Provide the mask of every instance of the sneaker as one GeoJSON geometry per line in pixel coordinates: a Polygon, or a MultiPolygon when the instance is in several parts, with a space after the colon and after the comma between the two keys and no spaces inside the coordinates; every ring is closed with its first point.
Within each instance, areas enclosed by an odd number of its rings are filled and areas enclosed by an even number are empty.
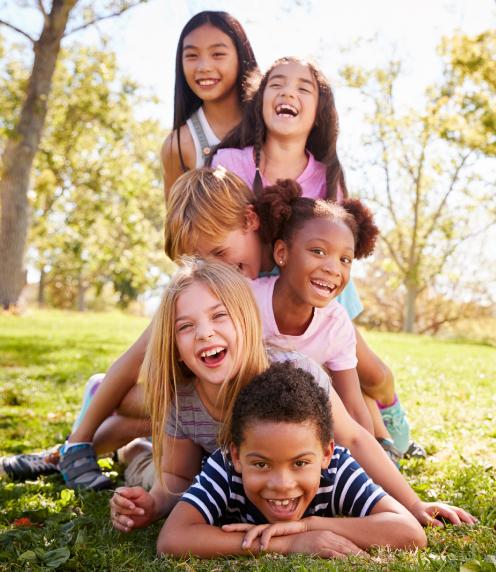
{"type": "Polygon", "coordinates": [[[101,469],[97,462],[96,456],[91,443],[77,443],[67,448],[67,443],[61,449],[61,456],[59,465],[61,473],[68,488],[99,491],[100,490],[107,489],[112,487],[112,480],[103,474],[101,469]]]}
{"type": "Polygon", "coordinates": [[[410,440],[410,430],[406,415],[398,399],[396,401],[393,405],[386,407],[379,405],[380,412],[385,425],[394,442],[395,447],[403,454],[405,453],[409,446],[410,440]]]}
{"type": "Polygon", "coordinates": [[[416,442],[412,441],[404,455],[405,458],[424,458],[424,460],[427,456],[426,450],[420,445],[416,442]]]}
{"type": "Polygon", "coordinates": [[[0,458],[0,474],[4,474],[13,480],[18,480],[35,479],[39,476],[59,472],[58,464],[60,457],[59,453],[60,445],[58,445],[49,450],[33,454],[22,454],[0,458]]]}

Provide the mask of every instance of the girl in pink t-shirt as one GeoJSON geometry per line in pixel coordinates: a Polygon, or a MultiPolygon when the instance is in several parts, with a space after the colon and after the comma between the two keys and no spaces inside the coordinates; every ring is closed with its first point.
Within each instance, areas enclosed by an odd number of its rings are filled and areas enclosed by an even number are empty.
{"type": "MultiPolygon", "coordinates": [[[[353,259],[366,257],[372,253],[378,233],[371,212],[357,199],[344,199],[342,207],[334,202],[302,198],[299,184],[288,179],[265,189],[255,202],[261,223],[260,233],[263,241],[273,246],[274,259],[281,275],[261,278],[253,282],[253,290],[261,312],[265,339],[278,346],[303,353],[329,369],[335,388],[352,417],[373,434],[373,423],[361,392],[357,370],[355,332],[352,322],[336,298],[348,283],[353,259]]],[[[381,439],[389,437],[383,425],[381,439]]]]}
{"type": "Polygon", "coordinates": [[[283,58],[276,61],[260,79],[245,106],[241,123],[219,144],[219,149],[213,159],[213,166],[221,165],[237,174],[257,193],[262,191],[263,187],[274,183],[279,179],[294,179],[302,186],[303,196],[341,200],[348,195],[342,169],[336,151],[338,128],[337,113],[331,88],[324,76],[314,64],[295,58],[283,58]]]}

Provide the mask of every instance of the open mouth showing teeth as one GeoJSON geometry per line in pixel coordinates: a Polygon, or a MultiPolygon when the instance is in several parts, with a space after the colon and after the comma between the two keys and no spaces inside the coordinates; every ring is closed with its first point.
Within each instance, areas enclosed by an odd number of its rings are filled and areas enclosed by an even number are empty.
{"type": "Polygon", "coordinates": [[[215,348],[201,352],[200,357],[202,361],[208,365],[214,365],[222,361],[225,356],[227,352],[227,348],[219,346],[215,348]]]}
{"type": "Polygon", "coordinates": [[[274,512],[285,513],[290,513],[295,511],[299,501],[299,497],[293,497],[295,498],[281,499],[267,499],[267,502],[274,512]]]}
{"type": "Polygon", "coordinates": [[[323,294],[328,295],[332,294],[336,289],[338,287],[334,284],[331,284],[323,281],[317,280],[311,280],[312,285],[317,289],[323,293],[323,294]]]}
{"type": "Polygon", "coordinates": [[[196,81],[197,84],[204,87],[211,86],[217,84],[219,80],[215,79],[202,79],[196,81]]]}
{"type": "Polygon", "coordinates": [[[278,116],[295,117],[297,116],[299,112],[298,111],[295,107],[289,104],[281,104],[276,106],[275,111],[278,116]]]}

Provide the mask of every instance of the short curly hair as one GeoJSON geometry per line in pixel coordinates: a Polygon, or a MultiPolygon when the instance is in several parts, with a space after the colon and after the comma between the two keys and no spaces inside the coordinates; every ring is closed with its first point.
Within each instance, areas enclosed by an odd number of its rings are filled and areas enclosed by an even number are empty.
{"type": "Polygon", "coordinates": [[[333,424],[331,410],[328,396],[325,390],[317,384],[314,377],[308,372],[300,368],[295,367],[290,361],[273,363],[268,369],[254,377],[252,381],[241,390],[235,402],[230,422],[229,433],[231,443],[239,448],[244,438],[244,432],[249,424],[259,421],[297,423],[311,422],[315,424],[319,439],[323,447],[327,446],[333,438],[333,424]]]}
{"type": "Polygon", "coordinates": [[[371,211],[358,199],[346,198],[340,204],[331,201],[317,200],[302,196],[301,186],[294,180],[280,180],[274,185],[265,188],[263,192],[258,194],[255,199],[255,208],[261,221],[260,234],[264,242],[273,245],[279,239],[289,244],[293,237],[307,221],[317,218],[328,218],[334,221],[341,221],[351,230],[354,240],[354,254],[356,259],[367,257],[373,252],[379,231],[375,224],[371,211]]]}

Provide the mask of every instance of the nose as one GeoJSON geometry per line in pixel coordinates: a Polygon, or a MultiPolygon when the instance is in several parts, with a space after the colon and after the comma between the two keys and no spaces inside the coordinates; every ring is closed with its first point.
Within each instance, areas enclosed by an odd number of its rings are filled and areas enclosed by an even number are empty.
{"type": "Polygon", "coordinates": [[[295,93],[295,90],[292,85],[288,84],[284,84],[281,89],[280,94],[282,96],[288,97],[289,98],[293,98],[295,93]]]}
{"type": "Polygon", "coordinates": [[[339,261],[334,259],[328,258],[323,263],[323,270],[328,273],[334,275],[340,275],[341,273],[341,268],[340,263],[339,261]]]}
{"type": "Polygon", "coordinates": [[[202,340],[208,340],[212,338],[213,338],[214,334],[213,329],[210,323],[211,322],[203,322],[198,324],[196,331],[196,335],[197,339],[202,340]]]}
{"type": "Polygon", "coordinates": [[[200,71],[210,71],[211,67],[210,64],[210,60],[209,58],[200,56],[197,61],[197,70],[200,71]]]}
{"type": "Polygon", "coordinates": [[[293,476],[291,470],[284,468],[277,470],[273,470],[270,479],[269,486],[273,491],[282,494],[294,490],[296,483],[293,476]]]}

